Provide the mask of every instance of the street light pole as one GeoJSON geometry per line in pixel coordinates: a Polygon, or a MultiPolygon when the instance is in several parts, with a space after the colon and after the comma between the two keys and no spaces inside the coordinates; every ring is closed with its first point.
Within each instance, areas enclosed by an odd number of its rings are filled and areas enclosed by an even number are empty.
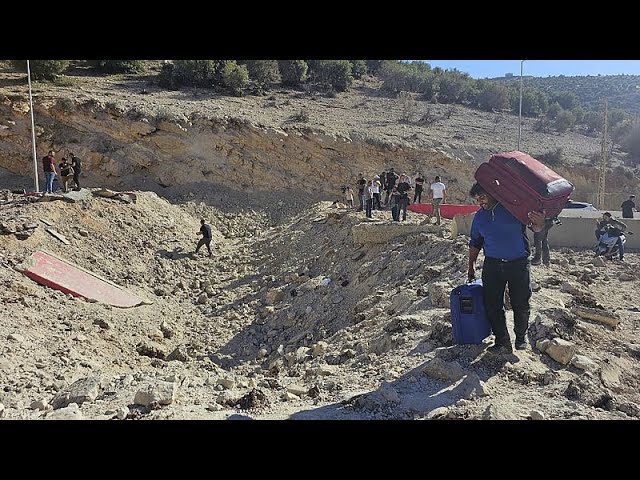
{"type": "Polygon", "coordinates": [[[36,148],[35,129],[34,114],[33,110],[32,93],[31,86],[30,67],[30,63],[28,59],[27,62],[28,83],[29,89],[29,99],[31,120],[32,140],[33,163],[34,165],[34,176],[35,192],[39,193],[38,179],[37,156],[36,148]]]}
{"type": "Polygon", "coordinates": [[[519,107],[518,133],[517,150],[520,151],[521,137],[521,128],[522,106],[523,83],[523,64],[525,60],[521,60],[520,83],[519,107]]]}

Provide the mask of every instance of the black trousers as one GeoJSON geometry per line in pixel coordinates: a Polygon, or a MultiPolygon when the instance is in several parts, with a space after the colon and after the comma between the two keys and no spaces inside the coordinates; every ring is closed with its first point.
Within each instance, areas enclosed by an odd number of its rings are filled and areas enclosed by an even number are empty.
{"type": "Polygon", "coordinates": [[[399,208],[402,213],[402,221],[406,221],[407,212],[407,208],[409,200],[408,196],[409,195],[405,194],[399,199],[399,208]]]}
{"type": "Polygon", "coordinates": [[[80,170],[74,170],[73,179],[77,189],[81,188],[80,185],[79,180],[80,172],[81,174],[80,170]]]}
{"type": "Polygon", "coordinates": [[[495,336],[495,343],[505,345],[510,344],[510,338],[507,326],[504,305],[504,297],[506,286],[508,285],[514,320],[514,332],[517,339],[524,339],[529,326],[530,306],[529,302],[532,294],[530,282],[530,265],[527,257],[505,263],[500,260],[486,257],[482,271],[483,295],[485,310],[495,336]]]}
{"type": "Polygon", "coordinates": [[[548,236],[550,228],[545,227],[541,232],[534,232],[534,244],[535,248],[534,259],[541,260],[547,265],[550,261],[550,251],[548,241],[548,236]]]}
{"type": "Polygon", "coordinates": [[[415,189],[414,197],[413,202],[414,203],[421,203],[421,197],[423,189],[421,186],[416,186],[415,189]],[[416,201],[417,198],[417,202],[416,201]]]}
{"type": "Polygon", "coordinates": [[[365,200],[365,207],[366,217],[368,218],[372,218],[372,210],[373,198],[369,198],[365,200]]]}
{"type": "Polygon", "coordinates": [[[391,209],[392,215],[392,219],[395,221],[399,221],[399,216],[400,212],[398,204],[395,204],[391,209]]]}
{"type": "Polygon", "coordinates": [[[381,209],[380,194],[381,193],[373,193],[373,208],[379,210],[381,209]]]}
{"type": "Polygon", "coordinates": [[[211,250],[210,245],[212,238],[210,238],[202,237],[199,241],[197,245],[195,253],[196,252],[197,254],[199,250],[202,246],[202,245],[206,245],[207,248],[210,255],[213,254],[211,250]]]}

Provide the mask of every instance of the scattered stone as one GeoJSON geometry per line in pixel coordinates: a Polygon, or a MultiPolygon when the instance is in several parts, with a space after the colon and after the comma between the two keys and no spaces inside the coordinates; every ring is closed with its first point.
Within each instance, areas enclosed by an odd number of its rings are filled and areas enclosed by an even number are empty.
{"type": "Polygon", "coordinates": [[[519,416],[508,409],[502,406],[491,403],[485,410],[482,417],[485,420],[518,420],[519,416]]]}
{"type": "Polygon", "coordinates": [[[328,343],[323,341],[318,341],[312,348],[312,356],[315,357],[319,357],[324,355],[328,350],[328,343]]]}
{"type": "Polygon", "coordinates": [[[434,358],[426,363],[423,369],[424,373],[433,378],[452,381],[457,381],[467,374],[458,362],[446,362],[439,358],[434,358]]]}
{"type": "Polygon", "coordinates": [[[583,318],[591,320],[608,325],[614,327],[618,325],[621,319],[616,315],[601,309],[592,308],[581,306],[575,306],[571,308],[571,312],[583,318]]]}
{"type": "Polygon", "coordinates": [[[177,392],[177,385],[173,382],[158,381],[154,384],[148,384],[136,392],[133,403],[147,407],[154,405],[152,404],[163,405],[168,405],[174,402],[177,392]]]}
{"type": "Polygon", "coordinates": [[[569,399],[583,403],[589,406],[610,409],[611,405],[612,397],[600,384],[595,382],[589,374],[585,373],[579,377],[572,379],[567,387],[565,391],[565,396],[569,399]]]}
{"type": "Polygon", "coordinates": [[[300,397],[306,394],[308,390],[306,387],[294,384],[291,384],[286,387],[288,392],[292,393],[300,397]]]}
{"type": "Polygon", "coordinates": [[[533,420],[543,420],[546,418],[545,417],[544,413],[538,410],[532,410],[529,416],[533,420]]]}
{"type": "Polygon", "coordinates": [[[250,410],[259,408],[263,408],[269,406],[269,402],[267,396],[261,389],[254,388],[238,399],[235,403],[238,407],[244,410],[250,410]]]}
{"type": "Polygon", "coordinates": [[[283,300],[285,296],[284,292],[280,290],[272,290],[268,291],[265,297],[265,302],[269,305],[273,305],[283,300]]]}
{"type": "Polygon", "coordinates": [[[579,369],[587,371],[594,371],[598,369],[598,364],[588,357],[583,355],[576,354],[571,361],[571,365],[579,369]]]}
{"type": "Polygon", "coordinates": [[[597,256],[592,260],[592,264],[597,267],[604,267],[606,266],[606,262],[605,261],[601,256],[597,256]]]}
{"type": "Polygon", "coordinates": [[[166,360],[169,361],[177,360],[178,361],[185,362],[189,361],[190,357],[187,351],[187,348],[183,345],[179,345],[167,356],[166,360]]]}
{"type": "Polygon", "coordinates": [[[553,338],[548,344],[544,352],[552,358],[563,365],[568,365],[575,354],[578,347],[573,343],[560,338],[553,338]]]}
{"type": "Polygon", "coordinates": [[[463,398],[468,399],[476,398],[481,397],[487,395],[485,391],[483,382],[480,379],[476,373],[470,373],[464,377],[461,383],[457,387],[458,390],[463,398]]]}
{"type": "Polygon", "coordinates": [[[52,409],[52,408],[45,399],[41,399],[31,403],[30,408],[35,410],[39,410],[43,411],[52,409]]]}
{"type": "Polygon", "coordinates": [[[447,407],[442,406],[434,409],[427,413],[426,418],[429,419],[435,419],[442,418],[446,417],[449,412],[449,408],[447,407]]]}
{"type": "Polygon", "coordinates": [[[298,400],[300,399],[300,397],[288,391],[285,391],[282,395],[282,399],[285,401],[298,400]]]}
{"type": "Polygon", "coordinates": [[[165,359],[166,355],[165,347],[162,345],[156,342],[148,340],[141,343],[136,346],[136,350],[140,355],[147,356],[152,358],[165,359]]]}
{"type": "Polygon", "coordinates": [[[361,251],[356,252],[351,258],[352,261],[357,261],[363,258],[366,254],[367,253],[363,250],[359,250],[361,251]]]}
{"type": "Polygon", "coordinates": [[[79,406],[75,403],[72,403],[67,406],[53,411],[47,414],[45,418],[47,420],[83,420],[84,418],[79,406]]]}
{"type": "Polygon", "coordinates": [[[451,287],[448,283],[444,282],[437,282],[431,283],[428,287],[429,295],[432,305],[436,307],[449,308],[449,298],[451,291],[451,287]]]}
{"type": "Polygon", "coordinates": [[[73,403],[80,405],[86,402],[93,402],[97,397],[99,393],[100,382],[100,378],[94,377],[87,377],[76,381],[65,389],[59,391],[51,401],[51,406],[56,410],[67,406],[73,403]]]}
{"type": "Polygon", "coordinates": [[[115,414],[116,418],[120,420],[122,420],[126,419],[129,414],[130,410],[127,406],[121,406],[116,409],[115,414]]]}
{"type": "Polygon", "coordinates": [[[235,381],[233,378],[229,377],[222,377],[218,379],[217,384],[222,386],[224,388],[229,390],[234,388],[235,386],[235,381]]]}
{"type": "Polygon", "coordinates": [[[12,340],[19,343],[23,343],[24,341],[24,337],[20,334],[16,333],[12,333],[7,336],[8,340],[12,340]]]}
{"type": "Polygon", "coordinates": [[[66,245],[70,245],[70,243],[66,238],[66,237],[55,230],[51,228],[46,228],[45,230],[57,239],[61,241],[62,243],[66,245]]]}
{"type": "Polygon", "coordinates": [[[203,292],[198,296],[197,301],[198,304],[206,304],[208,300],[208,298],[207,294],[203,292]]]}

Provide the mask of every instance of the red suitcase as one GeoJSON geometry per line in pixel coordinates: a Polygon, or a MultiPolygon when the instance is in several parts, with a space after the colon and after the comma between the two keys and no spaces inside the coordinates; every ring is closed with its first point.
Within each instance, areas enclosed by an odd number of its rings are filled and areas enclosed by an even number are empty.
{"type": "Polygon", "coordinates": [[[481,186],[510,212],[524,224],[529,224],[528,213],[532,211],[545,211],[545,218],[555,218],[565,206],[568,199],[575,188],[572,184],[542,163],[525,153],[518,151],[493,154],[488,162],[482,163],[476,171],[474,177],[481,186]]]}

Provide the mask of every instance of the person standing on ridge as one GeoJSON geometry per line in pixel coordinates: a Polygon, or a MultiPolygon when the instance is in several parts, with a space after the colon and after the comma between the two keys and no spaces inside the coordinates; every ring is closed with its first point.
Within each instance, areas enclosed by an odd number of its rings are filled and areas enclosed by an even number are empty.
{"type": "Polygon", "coordinates": [[[441,181],[440,176],[435,176],[435,181],[431,184],[430,189],[430,193],[432,208],[431,216],[436,215],[436,224],[440,225],[441,221],[440,210],[440,204],[446,202],[446,189],[445,185],[441,181]]]}
{"type": "Polygon", "coordinates": [[[48,155],[42,158],[44,177],[45,175],[45,194],[53,194],[53,183],[57,173],[55,165],[55,153],[52,149],[48,153],[48,155]]]}
{"type": "Polygon", "coordinates": [[[531,260],[531,265],[540,265],[541,262],[546,266],[550,266],[550,251],[548,241],[548,235],[549,231],[554,225],[553,219],[545,219],[544,227],[541,232],[534,232],[534,237],[533,235],[535,249],[533,258],[531,260]]]}
{"type": "Polygon", "coordinates": [[[622,214],[622,218],[634,218],[634,211],[636,207],[634,200],[635,200],[635,195],[630,195],[628,199],[624,201],[621,205],[622,214]]]}
{"type": "Polygon", "coordinates": [[[74,190],[79,190],[81,189],[79,181],[81,170],[81,159],[76,156],[73,152],[70,153],[71,161],[71,165],[73,169],[73,180],[75,185],[74,190]]]}
{"type": "Polygon", "coordinates": [[[417,175],[415,179],[415,189],[413,203],[421,203],[421,196],[423,191],[424,179],[422,175],[423,174],[417,173],[417,175]]]}

